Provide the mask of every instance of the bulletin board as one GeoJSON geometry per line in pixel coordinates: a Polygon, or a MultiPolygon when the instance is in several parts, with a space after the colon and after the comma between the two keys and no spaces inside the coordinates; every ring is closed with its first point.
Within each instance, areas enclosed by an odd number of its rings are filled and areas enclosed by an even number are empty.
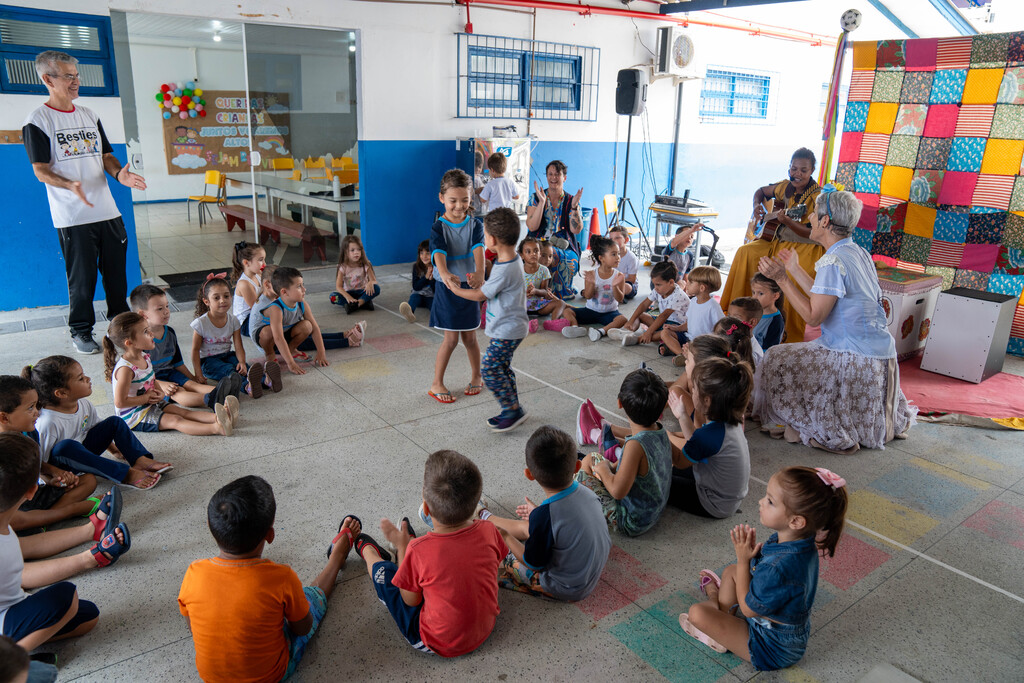
{"type": "Polygon", "coordinates": [[[863,214],[853,236],[855,241],[873,254],[894,258],[898,265],[943,276],[943,289],[955,286],[1010,295],[1018,298],[1008,352],[1024,356],[1024,155],[1024,32],[948,38],[858,42],[853,43],[853,71],[835,180],[864,201],[863,214]]]}
{"type": "Polygon", "coordinates": [[[243,91],[204,91],[206,116],[190,118],[171,117],[163,120],[164,143],[168,174],[174,175],[202,173],[209,170],[228,172],[249,166],[248,127],[252,116],[253,142],[262,157],[261,168],[270,168],[274,158],[290,157],[290,113],[287,94],[277,93],[250,93],[251,108],[243,91]]]}

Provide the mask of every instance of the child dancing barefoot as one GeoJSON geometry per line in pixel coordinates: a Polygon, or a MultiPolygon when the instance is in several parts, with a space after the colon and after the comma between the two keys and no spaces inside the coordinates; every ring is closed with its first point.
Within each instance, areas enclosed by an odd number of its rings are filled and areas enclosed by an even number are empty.
{"type": "Polygon", "coordinates": [[[260,244],[243,241],[234,245],[232,261],[233,265],[232,279],[236,282],[233,299],[232,313],[239,322],[241,334],[245,337],[249,335],[248,323],[252,306],[256,303],[261,292],[262,273],[266,263],[266,251],[260,244]]]}
{"type": "Polygon", "coordinates": [[[430,245],[429,240],[425,240],[419,244],[417,261],[413,264],[412,273],[412,291],[407,302],[400,303],[399,310],[409,323],[416,322],[415,311],[419,306],[431,310],[435,289],[435,283],[430,258],[430,245]]]}
{"type": "Polygon", "coordinates": [[[348,314],[354,313],[361,308],[370,311],[374,310],[372,299],[379,295],[381,291],[376,279],[372,265],[366,256],[360,239],[354,235],[348,235],[342,239],[339,249],[339,261],[336,282],[337,291],[330,295],[331,304],[344,305],[348,314]]]}
{"type": "Polygon", "coordinates": [[[819,565],[818,552],[832,558],[843,530],[848,500],[844,479],[824,468],[790,467],[777,472],[768,482],[766,495],[759,501],[759,517],[762,524],[775,532],[763,543],[757,543],[754,529],[747,525],[738,525],[730,532],[738,563],[726,567],[721,580],[710,570],[701,570],[701,585],[709,600],[694,605],[678,619],[684,631],[719,652],[732,651],[761,671],[781,669],[797,663],[804,655],[810,631],[810,615],[816,592],[819,565]],[[737,605],[740,613],[732,613],[737,605]]]}
{"type": "Polygon", "coordinates": [[[607,334],[608,330],[622,327],[628,320],[618,312],[618,305],[623,301],[627,287],[624,275],[617,270],[620,259],[618,248],[613,241],[607,238],[595,235],[590,240],[589,248],[598,264],[598,269],[584,272],[584,288],[582,294],[587,301],[585,307],[565,307],[563,314],[570,324],[561,330],[564,337],[571,338],[581,337],[589,334],[591,341],[597,341],[607,334]],[[598,324],[604,327],[587,330],[580,325],[598,324]]]}
{"type": "Polygon", "coordinates": [[[452,293],[452,288],[479,288],[484,282],[484,240],[482,223],[469,214],[472,181],[464,171],[453,169],[445,173],[441,180],[439,198],[445,208],[444,214],[432,226],[430,239],[431,257],[435,267],[434,278],[447,286],[435,288],[435,299],[431,309],[430,326],[444,331],[444,338],[438,350],[435,362],[435,375],[428,395],[441,403],[452,403],[456,400],[445,384],[444,377],[447,366],[460,338],[465,346],[471,369],[471,378],[464,395],[478,395],[483,388],[483,381],[480,370],[480,351],[475,331],[480,325],[480,303],[461,298],[452,293]]]}
{"type": "Polygon", "coordinates": [[[233,430],[232,416],[225,404],[215,404],[215,413],[191,411],[179,406],[170,404],[155,385],[155,375],[147,352],[154,348],[153,337],[144,318],[135,313],[127,312],[118,315],[110,322],[107,334],[103,339],[103,354],[106,380],[113,383],[114,404],[117,415],[134,431],[148,431],[175,430],[192,435],[231,435],[233,430]]]}

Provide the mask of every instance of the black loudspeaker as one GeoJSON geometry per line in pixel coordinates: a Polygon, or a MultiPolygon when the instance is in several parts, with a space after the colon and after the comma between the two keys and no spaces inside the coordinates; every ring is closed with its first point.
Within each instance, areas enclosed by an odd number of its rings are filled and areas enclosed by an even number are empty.
{"type": "Polygon", "coordinates": [[[643,113],[647,93],[648,77],[646,70],[638,68],[622,69],[618,72],[615,105],[617,114],[633,116],[643,113]]]}

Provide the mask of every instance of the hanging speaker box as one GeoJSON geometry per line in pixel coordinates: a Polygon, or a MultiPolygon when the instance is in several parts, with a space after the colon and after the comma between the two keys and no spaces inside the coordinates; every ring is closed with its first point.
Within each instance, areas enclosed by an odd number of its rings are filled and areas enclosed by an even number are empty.
{"type": "Polygon", "coordinates": [[[638,68],[622,69],[618,73],[615,103],[617,114],[633,116],[640,115],[644,110],[648,84],[648,75],[645,69],[638,68]]]}

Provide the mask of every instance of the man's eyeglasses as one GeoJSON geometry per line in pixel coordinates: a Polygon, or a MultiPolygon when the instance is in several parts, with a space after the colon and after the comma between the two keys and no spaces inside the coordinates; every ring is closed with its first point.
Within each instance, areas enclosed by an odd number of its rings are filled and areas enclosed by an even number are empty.
{"type": "Polygon", "coordinates": [[[81,78],[80,74],[48,74],[54,78],[60,78],[64,79],[69,82],[81,82],[81,78]]]}

